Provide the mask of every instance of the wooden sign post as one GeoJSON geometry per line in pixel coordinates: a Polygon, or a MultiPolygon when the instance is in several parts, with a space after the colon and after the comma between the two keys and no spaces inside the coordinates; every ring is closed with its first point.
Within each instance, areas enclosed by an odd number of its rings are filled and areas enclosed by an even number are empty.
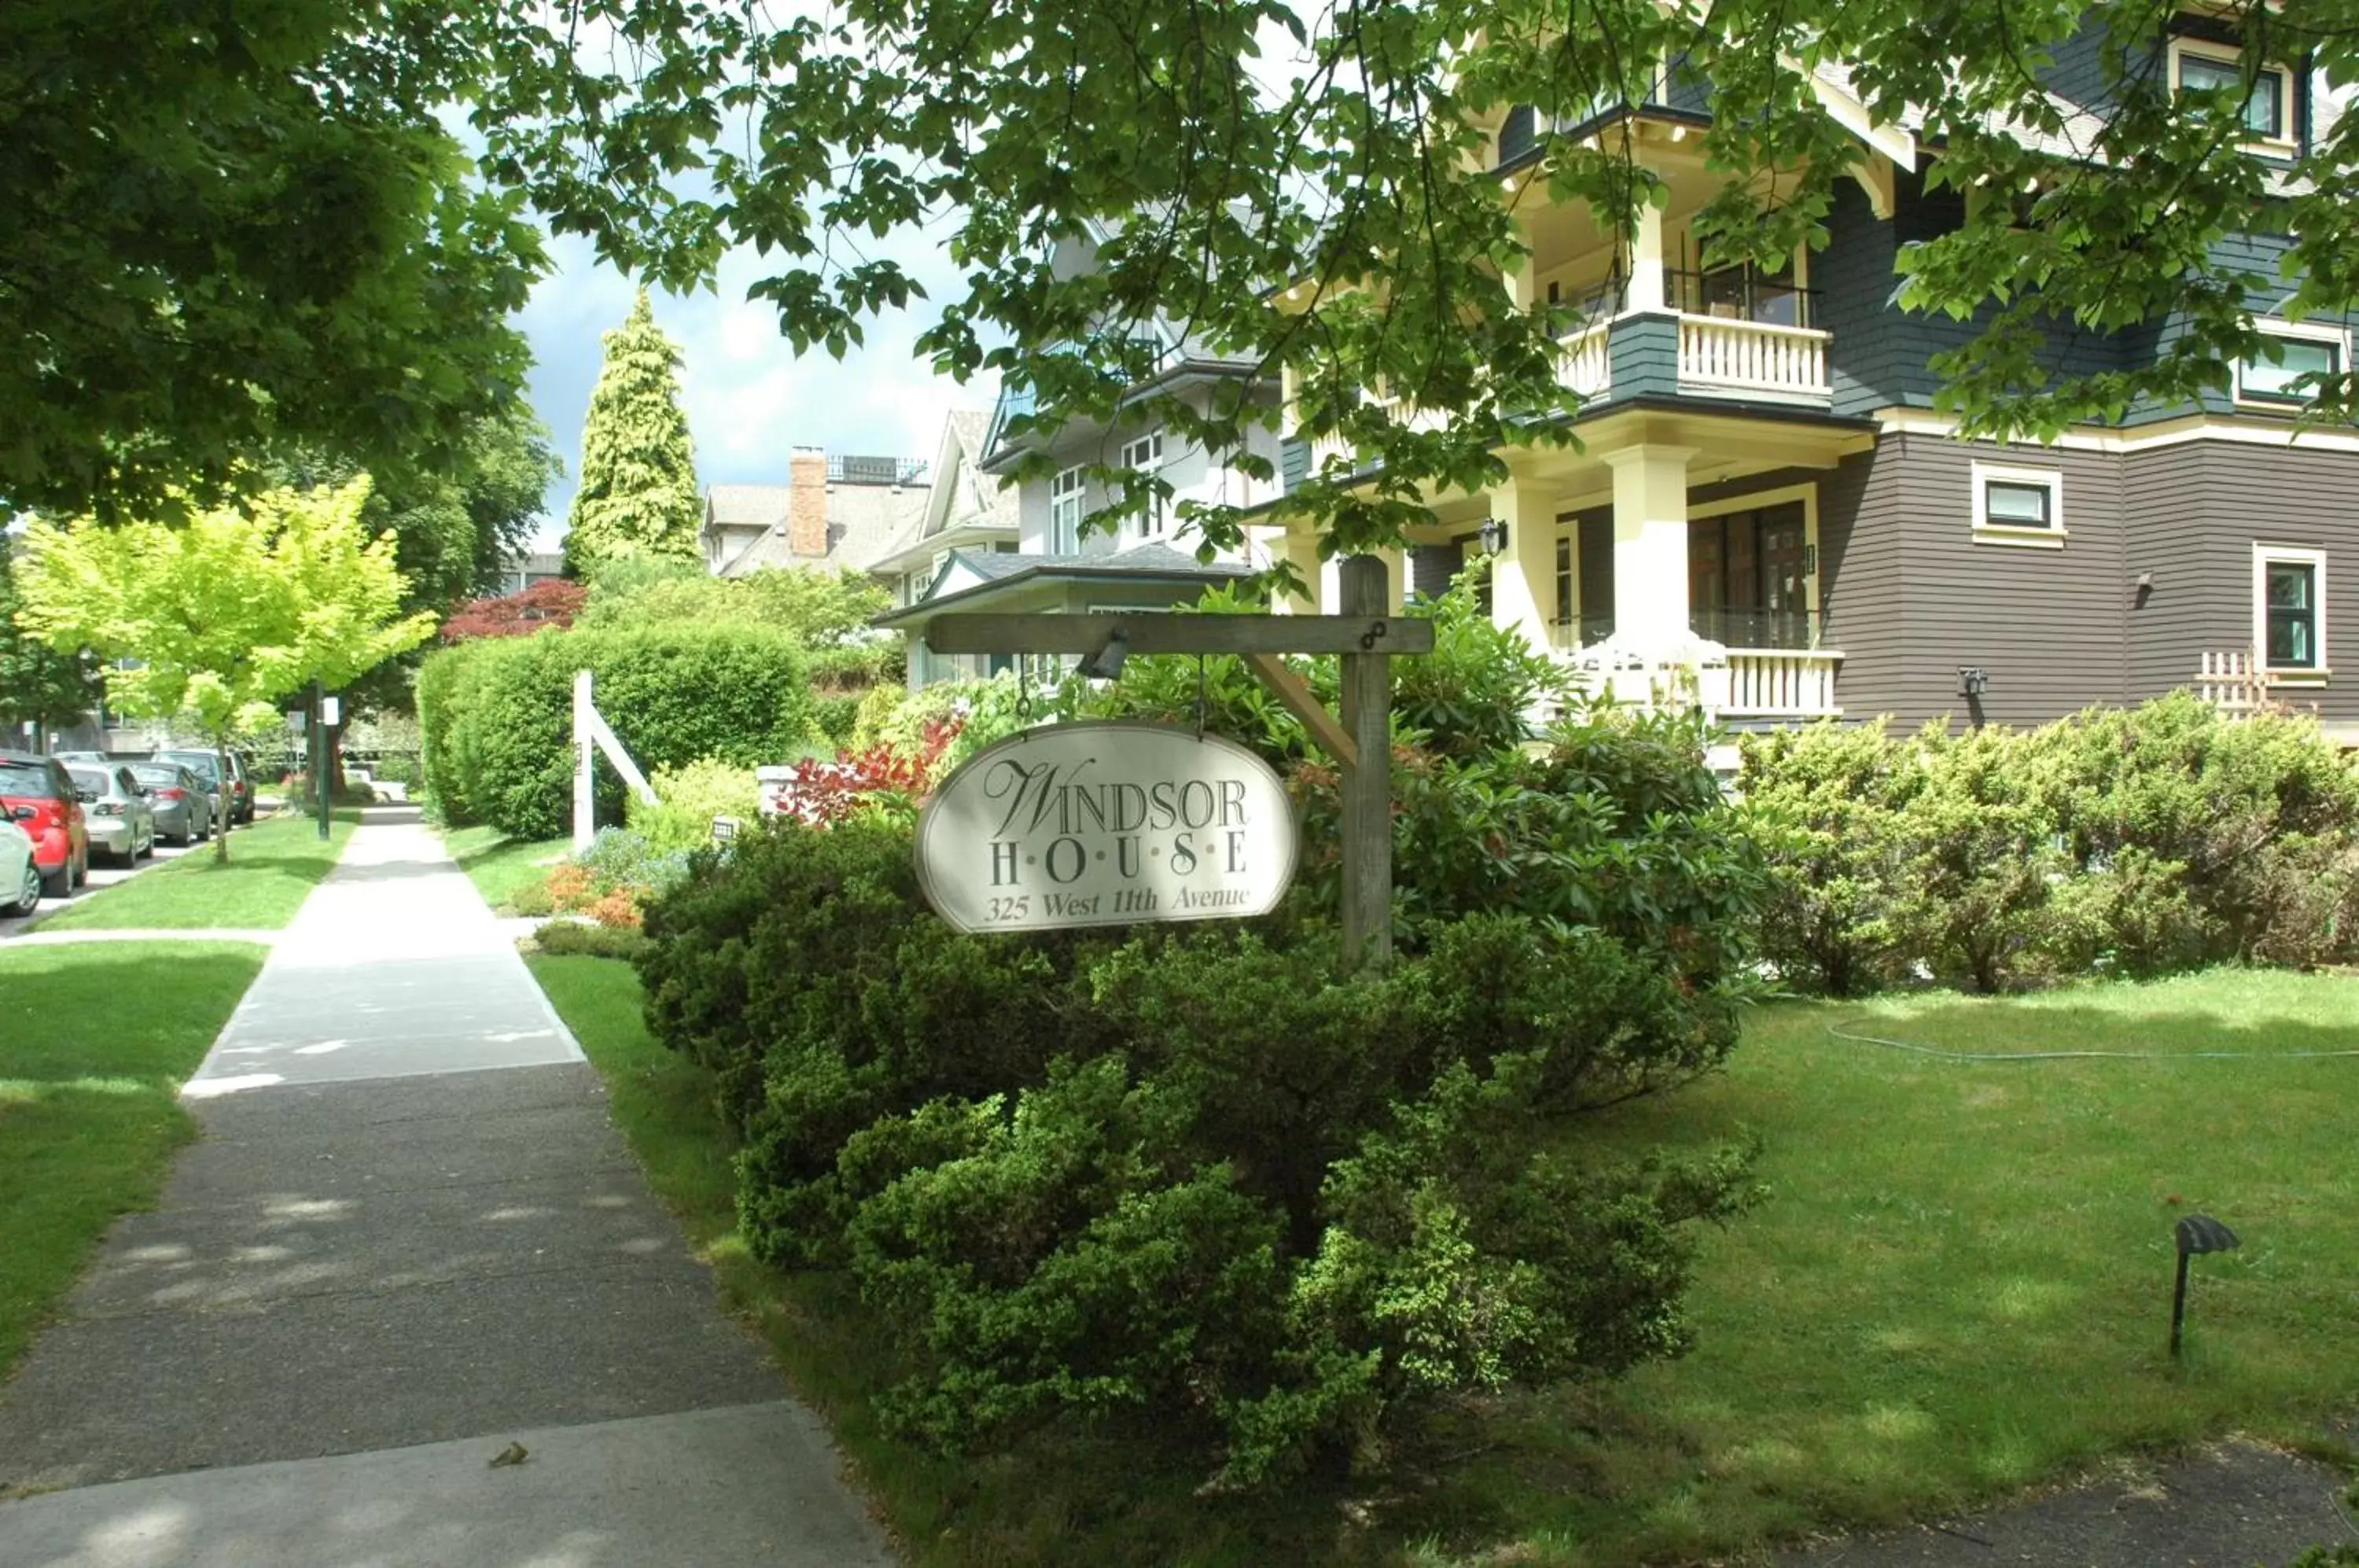
{"type": "Polygon", "coordinates": [[[1340,562],[1342,610],[1339,615],[1024,615],[947,613],[932,618],[922,633],[929,650],[941,655],[988,653],[1095,656],[1118,637],[1128,654],[1236,654],[1304,724],[1312,740],[1338,762],[1342,781],[1343,942],[1346,962],[1382,964],[1391,954],[1390,657],[1431,652],[1434,637],[1430,621],[1389,615],[1386,567],[1374,557],[1353,556],[1340,562]],[[1341,656],[1343,711],[1339,723],[1278,656],[1288,653],[1341,656]]]}

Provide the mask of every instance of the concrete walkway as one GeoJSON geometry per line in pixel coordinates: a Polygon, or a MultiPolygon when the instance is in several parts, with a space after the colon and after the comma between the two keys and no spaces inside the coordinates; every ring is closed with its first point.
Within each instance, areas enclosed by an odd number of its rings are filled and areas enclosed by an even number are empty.
{"type": "Polygon", "coordinates": [[[464,877],[423,828],[375,814],[288,930],[186,1092],[205,1135],[178,1163],[159,1210],[118,1223],[84,1280],[0,1399],[0,1562],[11,1568],[351,1568],[399,1563],[506,1568],[886,1563],[892,1561],[815,1420],[788,1399],[758,1345],[718,1311],[710,1279],[652,1196],[606,1114],[604,1090],[464,877]],[[526,1446],[522,1465],[490,1465],[514,1442],[526,1446]]]}

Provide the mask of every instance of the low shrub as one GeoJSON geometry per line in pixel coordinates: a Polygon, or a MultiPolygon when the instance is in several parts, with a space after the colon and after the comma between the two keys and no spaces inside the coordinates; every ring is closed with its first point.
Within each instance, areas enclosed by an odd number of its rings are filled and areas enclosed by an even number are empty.
{"type": "Polygon", "coordinates": [[[419,757],[410,755],[395,753],[382,756],[374,768],[375,777],[381,781],[403,786],[407,789],[414,789],[421,783],[422,772],[419,757]]]}
{"type": "Polygon", "coordinates": [[[1939,725],[1900,740],[1876,726],[1825,727],[1746,740],[1741,786],[1775,875],[1763,931],[1765,952],[1799,988],[1852,994],[1922,969],[1984,991],[2093,969],[2144,976],[2226,961],[2309,966],[2359,953],[2359,777],[2310,721],[2273,713],[2232,722],[2185,691],[2129,709],[2094,708],[2031,732],[1978,729],[1953,736],[1939,725]]]}
{"type": "Polygon", "coordinates": [[[1227,1481],[1257,1485],[1328,1454],[1380,1466],[1403,1428],[1446,1398],[1614,1373],[1686,1345],[1680,1308],[1695,1220],[1725,1218],[1751,1201],[1743,1149],[1695,1160],[1614,1165],[1582,1159],[1564,1124],[1587,1108],[1670,1087],[1722,1062],[1734,1040],[1756,858],[1701,767],[1694,731],[1598,713],[1557,733],[1547,755],[1405,752],[1404,882],[1404,955],[1384,973],[1343,974],[1319,876],[1281,912],[1254,922],[973,937],[947,929],[918,902],[907,818],[875,811],[774,823],[694,860],[686,881],[648,906],[642,972],[653,1031],[714,1070],[724,1111],[741,1129],[740,1225],[757,1254],[791,1266],[846,1269],[916,1368],[882,1407],[897,1430],[951,1449],[1002,1442],[1037,1423],[1128,1410],[1151,1417],[1171,1439],[1217,1447],[1227,1481]],[[1448,780],[1484,782],[1488,809],[1451,807],[1448,780]]]}
{"type": "Polygon", "coordinates": [[[759,790],[754,769],[707,757],[676,768],[658,768],[648,780],[658,800],[652,805],[634,793],[625,804],[626,826],[658,852],[690,852],[712,842],[711,824],[715,817],[729,816],[749,824],[759,815],[759,790]]]}
{"type": "Polygon", "coordinates": [[[544,954],[564,956],[583,956],[635,961],[644,956],[650,943],[636,926],[618,928],[599,924],[584,924],[571,920],[553,920],[539,927],[533,936],[534,948],[544,954]]]}

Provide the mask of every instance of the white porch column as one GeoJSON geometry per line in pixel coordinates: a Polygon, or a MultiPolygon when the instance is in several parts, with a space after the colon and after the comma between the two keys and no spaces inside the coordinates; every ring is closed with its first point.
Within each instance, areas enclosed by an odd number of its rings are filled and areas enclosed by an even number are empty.
{"type": "Polygon", "coordinates": [[[1274,595],[1271,609],[1276,615],[1323,614],[1321,594],[1323,576],[1315,539],[1306,531],[1273,530],[1262,542],[1274,561],[1281,561],[1291,564],[1310,595],[1306,600],[1283,592],[1274,595]]]}
{"type": "Polygon", "coordinates": [[[1631,264],[1627,288],[1626,309],[1635,311],[1659,311],[1668,309],[1664,282],[1664,229],[1662,210],[1648,204],[1641,205],[1631,247],[1631,264]]]}
{"type": "Polygon", "coordinates": [[[1533,648],[1545,651],[1552,646],[1551,626],[1557,613],[1553,578],[1557,506],[1552,494],[1533,482],[1512,477],[1490,495],[1491,517],[1507,528],[1506,546],[1492,561],[1492,598],[1494,625],[1519,629],[1533,648]]]}
{"type": "Polygon", "coordinates": [[[1408,558],[1404,550],[1396,547],[1388,547],[1374,552],[1386,567],[1387,591],[1387,614],[1401,615],[1405,605],[1408,571],[1408,558]]]}
{"type": "Polygon", "coordinates": [[[1616,640],[1648,650],[1691,641],[1689,602],[1687,470],[1696,449],[1645,444],[1603,454],[1613,472],[1616,640]]]}

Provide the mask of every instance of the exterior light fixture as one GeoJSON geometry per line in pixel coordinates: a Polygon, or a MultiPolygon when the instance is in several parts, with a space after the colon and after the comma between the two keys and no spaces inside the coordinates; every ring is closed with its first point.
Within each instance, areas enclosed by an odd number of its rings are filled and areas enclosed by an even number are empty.
{"type": "Polygon", "coordinates": [[[2240,1246],[2239,1238],[2222,1223],[2205,1214],[2189,1214],[2177,1221],[2175,1231],[2178,1256],[2169,1351],[2175,1359],[2180,1353],[2190,1257],[2197,1255],[2233,1250],[2240,1246]]]}
{"type": "Polygon", "coordinates": [[[1987,674],[1984,669],[1978,667],[1961,667],[1958,671],[1960,694],[1968,698],[1978,698],[1984,695],[1987,687],[1987,674]]]}
{"type": "Polygon", "coordinates": [[[1477,539],[1484,553],[1495,555],[1502,553],[1506,550],[1509,539],[1508,525],[1502,519],[1492,517],[1486,519],[1477,529],[1477,539]]]}
{"type": "Polygon", "coordinates": [[[1091,679],[1112,681],[1117,679],[1127,658],[1127,638],[1124,631],[1117,627],[1110,633],[1106,645],[1082,665],[1082,673],[1091,679]]]}

